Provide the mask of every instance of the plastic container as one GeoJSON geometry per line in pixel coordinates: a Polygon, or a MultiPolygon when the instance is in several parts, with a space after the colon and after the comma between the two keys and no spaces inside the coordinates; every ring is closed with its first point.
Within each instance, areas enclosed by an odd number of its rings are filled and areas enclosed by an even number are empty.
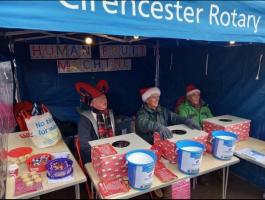
{"type": "Polygon", "coordinates": [[[52,155],[47,153],[40,153],[42,154],[37,154],[32,156],[26,160],[27,165],[30,172],[34,171],[38,172],[42,172],[46,170],[46,165],[48,162],[48,161],[52,159],[52,155]]]}
{"type": "Polygon", "coordinates": [[[48,162],[46,166],[47,170],[47,177],[50,179],[59,179],[64,178],[72,174],[73,172],[73,161],[67,158],[58,158],[53,160],[52,160],[48,162]]]}
{"type": "Polygon", "coordinates": [[[212,151],[213,156],[219,159],[224,160],[230,160],[232,157],[235,149],[235,145],[237,141],[238,137],[235,133],[234,133],[221,130],[217,131],[213,131],[212,134],[212,138],[213,138],[212,142],[213,146],[212,151]]]}
{"type": "Polygon", "coordinates": [[[17,164],[12,164],[8,166],[8,171],[10,176],[17,177],[18,175],[18,170],[19,168],[17,164]]]}
{"type": "Polygon", "coordinates": [[[176,141],[176,146],[178,157],[178,169],[182,172],[189,175],[198,174],[199,172],[200,166],[202,159],[203,153],[205,149],[205,146],[202,144],[198,142],[190,140],[181,140],[177,142],[176,141]]]}
{"type": "Polygon", "coordinates": [[[128,173],[129,183],[132,188],[142,190],[150,188],[152,184],[155,166],[157,158],[155,153],[153,151],[149,150],[135,150],[128,152],[126,155],[126,160],[128,163],[128,173]]]}

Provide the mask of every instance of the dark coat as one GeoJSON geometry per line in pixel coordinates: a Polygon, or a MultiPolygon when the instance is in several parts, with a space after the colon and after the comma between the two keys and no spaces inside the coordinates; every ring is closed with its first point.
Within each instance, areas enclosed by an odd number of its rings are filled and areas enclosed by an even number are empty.
{"type": "Polygon", "coordinates": [[[186,122],[186,118],[178,116],[177,114],[172,112],[164,107],[160,106],[155,110],[150,109],[146,104],[144,104],[137,113],[136,120],[136,133],[149,143],[153,145],[153,134],[154,132],[159,130],[159,128],[177,124],[185,124],[186,122]]]}
{"type": "MultiPolygon", "coordinates": [[[[99,139],[98,134],[98,127],[97,122],[93,116],[91,110],[87,110],[89,111],[82,112],[80,118],[78,125],[78,135],[80,140],[81,152],[82,159],[84,164],[88,162],[91,162],[91,148],[88,142],[90,141],[99,139]]],[[[115,135],[115,128],[114,117],[112,112],[110,109],[110,114],[111,122],[113,129],[115,135]]]]}

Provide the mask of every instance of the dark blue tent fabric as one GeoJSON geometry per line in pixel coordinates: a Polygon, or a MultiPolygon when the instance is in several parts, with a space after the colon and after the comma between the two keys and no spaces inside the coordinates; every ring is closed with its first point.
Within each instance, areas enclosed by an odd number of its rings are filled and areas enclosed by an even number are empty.
{"type": "MultiPolygon", "coordinates": [[[[146,58],[132,58],[132,71],[126,71],[109,72],[99,73],[84,73],[62,74],[58,74],[57,71],[56,60],[31,60],[30,57],[28,44],[20,43],[15,44],[16,59],[18,67],[18,78],[20,85],[21,100],[29,100],[46,104],[49,108],[55,117],[63,121],[78,121],[79,115],[76,111],[76,109],[79,105],[79,96],[75,90],[74,86],[76,82],[81,81],[87,82],[95,85],[101,79],[106,79],[109,83],[110,87],[109,96],[109,100],[110,106],[114,111],[116,115],[122,114],[133,115],[140,106],[141,105],[141,101],[139,93],[139,89],[144,86],[150,86],[154,85],[154,80],[153,78],[155,73],[153,48],[148,49],[146,58]]],[[[91,52],[100,52],[94,47],[91,52]]],[[[97,55],[92,58],[96,59],[97,55]]]]}

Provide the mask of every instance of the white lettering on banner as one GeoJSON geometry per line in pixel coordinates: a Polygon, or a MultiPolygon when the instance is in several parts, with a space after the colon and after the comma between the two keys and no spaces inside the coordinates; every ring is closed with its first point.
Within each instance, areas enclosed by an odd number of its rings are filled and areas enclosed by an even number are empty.
{"type": "Polygon", "coordinates": [[[193,16],[194,18],[194,12],[193,8],[190,7],[186,7],[184,10],[184,19],[189,23],[193,23],[194,21],[193,16]],[[193,17],[189,19],[188,17],[193,17]]]}
{"type": "MultiPolygon", "coordinates": [[[[193,7],[185,1],[174,1],[140,0],[105,0],[101,1],[89,0],[78,0],[74,3],[68,3],[73,1],[67,0],[59,0],[60,4],[66,8],[73,10],[78,10],[90,12],[95,12],[98,10],[105,12],[110,15],[123,15],[135,17],[152,18],[156,20],[160,20],[165,19],[169,21],[175,20],[180,23],[189,23],[187,24],[195,23],[200,24],[202,20],[201,21],[201,16],[204,14],[204,8],[197,7],[193,7]],[[186,3],[190,6],[185,6],[186,3]]],[[[253,30],[254,33],[257,33],[259,29],[259,25],[261,20],[261,16],[253,15],[237,11],[236,8],[231,11],[225,10],[220,10],[223,9],[216,4],[208,3],[210,9],[206,9],[209,15],[204,17],[209,17],[208,25],[222,26],[225,28],[229,27],[233,28],[242,29],[248,29],[253,30]]]]}
{"type": "Polygon", "coordinates": [[[30,45],[30,51],[31,59],[53,59],[72,58],[91,58],[91,47],[87,45],[30,45]]]}
{"type": "Polygon", "coordinates": [[[142,57],[146,56],[146,46],[144,45],[101,45],[100,48],[100,58],[121,58],[138,57],[142,57]]]}
{"type": "Polygon", "coordinates": [[[157,15],[157,12],[161,13],[162,11],[163,13],[163,5],[158,1],[156,1],[152,3],[151,8],[151,12],[154,18],[158,19],[162,19],[164,17],[161,15],[157,15]]]}
{"type": "Polygon", "coordinates": [[[236,9],[234,9],[231,13],[226,11],[222,11],[221,13],[219,6],[214,4],[211,4],[209,18],[209,22],[212,26],[214,24],[220,26],[226,26],[224,27],[230,26],[244,28],[249,28],[247,29],[253,28],[254,31],[252,32],[257,33],[258,31],[258,25],[260,21],[261,17],[260,16],[248,15],[242,13],[238,14],[236,9]]]}
{"type": "MultiPolygon", "coordinates": [[[[74,9],[75,10],[80,8],[79,5],[80,4],[71,4],[66,1],[67,0],[59,0],[60,3],[67,8],[72,9],[74,9]]],[[[79,0],[81,1],[81,9],[83,10],[87,10],[87,5],[86,0],[79,0]]],[[[91,11],[95,11],[95,0],[90,0],[90,7],[91,11]]]]}
{"type": "Polygon", "coordinates": [[[112,2],[111,2],[107,0],[103,0],[103,6],[106,12],[108,12],[110,14],[116,14],[118,12],[117,9],[110,10],[107,5],[114,6],[112,7],[117,6],[118,6],[118,2],[119,1],[115,0],[112,2]]]}
{"type": "Polygon", "coordinates": [[[57,63],[58,73],[71,73],[92,72],[101,72],[116,71],[131,70],[132,66],[131,61],[131,59],[104,59],[100,60],[84,59],[79,59],[77,60],[57,60],[57,63]]]}

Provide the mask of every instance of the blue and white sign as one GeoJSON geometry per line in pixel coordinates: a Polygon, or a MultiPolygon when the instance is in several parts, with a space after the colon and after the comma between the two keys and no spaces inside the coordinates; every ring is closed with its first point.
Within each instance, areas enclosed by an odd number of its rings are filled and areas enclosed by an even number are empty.
{"type": "Polygon", "coordinates": [[[265,42],[265,1],[180,1],[130,0],[104,0],[100,1],[94,0],[58,0],[46,1],[32,0],[30,1],[0,1],[0,27],[13,28],[35,29],[39,30],[62,31],[93,33],[101,33],[119,35],[155,37],[188,39],[218,41],[229,41],[233,40],[243,42],[265,42]]]}

